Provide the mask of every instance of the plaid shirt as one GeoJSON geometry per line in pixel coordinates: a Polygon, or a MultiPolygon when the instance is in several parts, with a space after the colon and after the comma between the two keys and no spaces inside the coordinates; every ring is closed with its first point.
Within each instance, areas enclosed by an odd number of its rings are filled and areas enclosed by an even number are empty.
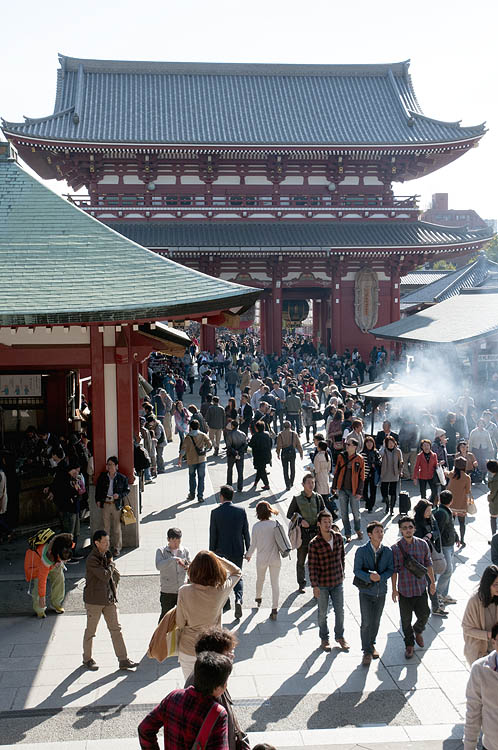
{"type": "Polygon", "coordinates": [[[139,739],[142,750],[159,750],[159,745],[157,741],[157,732],[164,726],[164,742],[165,750],[190,750],[195,740],[203,722],[213,704],[219,705],[219,714],[204,750],[229,750],[227,723],[227,711],[210,696],[204,696],[192,686],[185,689],[178,689],[171,692],[141,723],[138,728],[139,739]]]}
{"type": "Polygon", "coordinates": [[[333,547],[331,550],[330,544],[319,534],[313,538],[309,545],[308,554],[308,561],[311,587],[325,587],[329,588],[339,585],[344,579],[344,569],[345,555],[342,534],[332,531],[333,547]]]}
{"type": "Polygon", "coordinates": [[[425,540],[414,537],[412,543],[408,544],[402,537],[392,548],[394,559],[394,571],[398,574],[397,587],[398,591],[402,596],[410,598],[422,595],[426,589],[426,577],[419,579],[408,570],[404,565],[403,550],[410,555],[420,563],[426,567],[432,567],[432,562],[429,546],[425,540]]]}

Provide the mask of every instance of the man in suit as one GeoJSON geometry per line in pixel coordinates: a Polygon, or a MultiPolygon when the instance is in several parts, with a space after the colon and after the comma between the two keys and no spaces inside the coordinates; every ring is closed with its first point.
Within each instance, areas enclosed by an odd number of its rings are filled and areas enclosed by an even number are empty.
{"type": "Polygon", "coordinates": [[[391,422],[388,420],[384,420],[383,425],[383,429],[380,431],[378,431],[375,438],[376,448],[379,449],[384,445],[385,438],[390,434],[395,440],[398,445],[399,437],[397,433],[392,432],[391,427],[391,422]]]}
{"type": "MultiPolygon", "coordinates": [[[[218,555],[225,558],[241,568],[245,552],[249,549],[250,539],[247,515],[245,509],[234,506],[232,502],[234,491],[231,486],[225,485],[220,488],[220,505],[211,512],[210,525],[209,549],[218,555]]],[[[234,588],[235,602],[235,618],[239,620],[242,616],[243,580],[241,578],[234,588]]],[[[229,599],[225,606],[226,610],[230,608],[229,599]]]]}

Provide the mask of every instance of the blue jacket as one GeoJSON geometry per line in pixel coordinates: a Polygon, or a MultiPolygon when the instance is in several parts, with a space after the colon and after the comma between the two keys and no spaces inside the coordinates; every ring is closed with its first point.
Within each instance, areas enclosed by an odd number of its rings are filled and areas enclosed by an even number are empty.
{"type": "Polygon", "coordinates": [[[240,567],[245,552],[250,547],[250,539],[247,515],[245,509],[236,506],[229,502],[223,502],[211,512],[210,524],[209,549],[218,555],[227,559],[240,567]]]}
{"type": "MultiPolygon", "coordinates": [[[[360,589],[360,593],[370,596],[377,597],[387,594],[387,583],[394,572],[394,563],[392,550],[388,547],[381,545],[377,557],[377,571],[380,576],[380,581],[374,583],[369,589],[360,589]]],[[[374,555],[370,541],[357,549],[354,561],[354,575],[362,579],[367,582],[371,582],[370,573],[375,570],[374,555]]]]}

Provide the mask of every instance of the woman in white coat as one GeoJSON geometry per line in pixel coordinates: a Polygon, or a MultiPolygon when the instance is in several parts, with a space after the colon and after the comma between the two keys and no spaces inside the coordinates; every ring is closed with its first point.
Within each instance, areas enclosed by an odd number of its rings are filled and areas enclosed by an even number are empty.
{"type": "Polygon", "coordinates": [[[267,570],[269,569],[272,594],[272,611],[269,619],[276,620],[279,596],[279,577],[281,565],[281,558],[275,538],[276,521],[270,517],[279,513],[266,501],[259,501],[256,507],[256,513],[258,520],[254,525],[251,532],[251,543],[245,557],[248,562],[256,550],[256,567],[257,573],[255,601],[260,608],[262,601],[262,592],[267,570]]]}

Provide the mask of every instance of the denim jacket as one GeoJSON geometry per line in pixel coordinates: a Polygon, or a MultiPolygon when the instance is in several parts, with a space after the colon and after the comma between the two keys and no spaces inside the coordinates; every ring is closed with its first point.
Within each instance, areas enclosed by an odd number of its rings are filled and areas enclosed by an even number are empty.
{"type": "Polygon", "coordinates": [[[376,569],[380,576],[380,582],[371,582],[370,573],[375,571],[374,553],[370,541],[357,549],[354,561],[354,574],[366,582],[370,582],[374,585],[367,589],[360,589],[360,593],[366,595],[375,597],[384,596],[387,592],[387,583],[394,572],[394,563],[392,550],[388,547],[381,545],[377,555],[377,565],[376,569]]]}

